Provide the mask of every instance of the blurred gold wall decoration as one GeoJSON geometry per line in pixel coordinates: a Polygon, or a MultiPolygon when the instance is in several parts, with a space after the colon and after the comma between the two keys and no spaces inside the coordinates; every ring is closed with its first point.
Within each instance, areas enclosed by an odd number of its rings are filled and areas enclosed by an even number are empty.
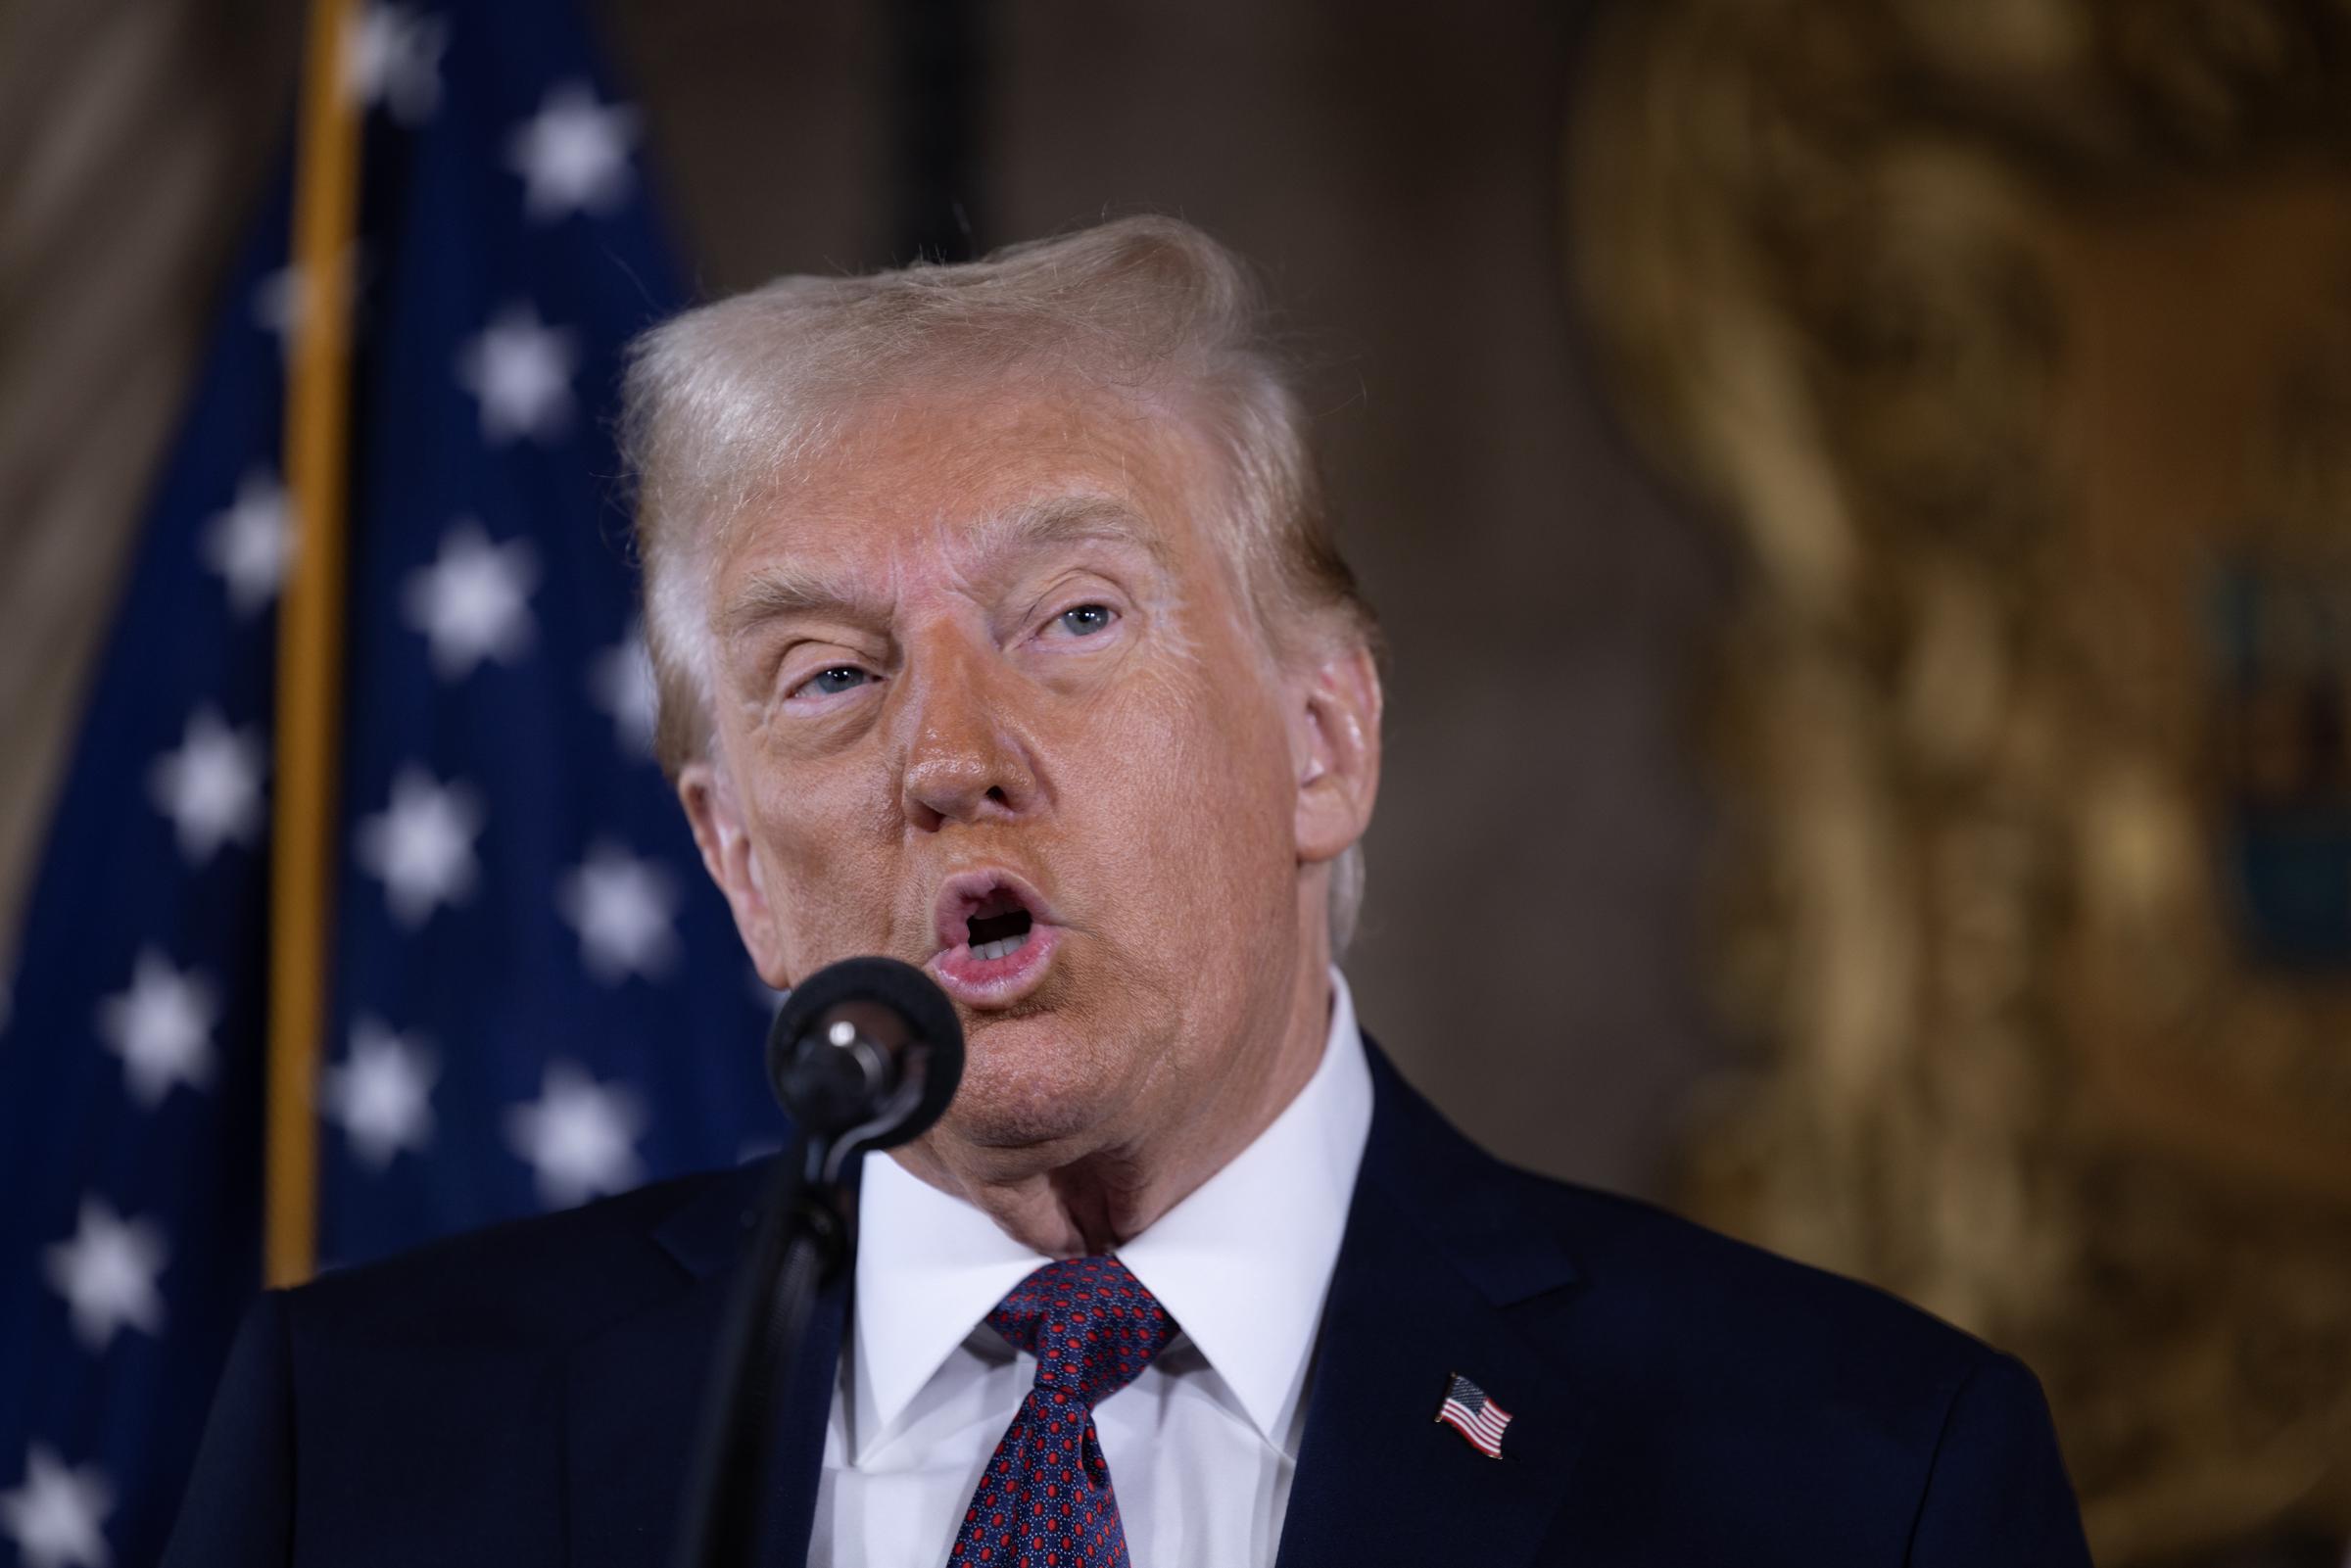
{"type": "Polygon", "coordinates": [[[1690,1204],[1703,1216],[1782,1250],[1881,1282],[2028,1356],[2046,1382],[2101,1562],[2336,1561],[2351,1533],[2351,0],[1631,0],[1603,13],[1569,139],[1575,280],[1616,399],[1634,432],[1726,522],[1747,564],[1737,613],[1723,630],[1713,706],[1730,855],[1719,906],[1727,1014],[1751,1064],[1691,1133],[1690,1204]]]}

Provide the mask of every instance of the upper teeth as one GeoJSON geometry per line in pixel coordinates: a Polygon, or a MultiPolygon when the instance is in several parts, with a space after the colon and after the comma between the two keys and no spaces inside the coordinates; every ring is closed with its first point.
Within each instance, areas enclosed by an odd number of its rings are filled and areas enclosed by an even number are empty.
{"type": "Polygon", "coordinates": [[[1017,951],[1026,943],[1026,933],[1000,938],[974,946],[971,952],[976,959],[990,960],[1008,956],[1017,951]]]}

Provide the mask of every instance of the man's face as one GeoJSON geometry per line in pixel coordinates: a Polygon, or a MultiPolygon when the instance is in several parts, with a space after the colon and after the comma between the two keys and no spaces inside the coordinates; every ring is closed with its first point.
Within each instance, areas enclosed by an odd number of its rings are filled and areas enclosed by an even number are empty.
{"type": "Polygon", "coordinates": [[[716,768],[684,778],[690,811],[764,978],[781,987],[840,957],[880,952],[925,967],[955,1001],[969,1036],[968,1069],[945,1130],[975,1146],[1098,1145],[1142,1137],[1203,1102],[1225,1067],[1285,1025],[1302,951],[1298,733],[1290,683],[1262,645],[1221,540],[1211,458],[1180,423],[1088,392],[995,386],[890,397],[720,542],[712,575],[716,768]]]}

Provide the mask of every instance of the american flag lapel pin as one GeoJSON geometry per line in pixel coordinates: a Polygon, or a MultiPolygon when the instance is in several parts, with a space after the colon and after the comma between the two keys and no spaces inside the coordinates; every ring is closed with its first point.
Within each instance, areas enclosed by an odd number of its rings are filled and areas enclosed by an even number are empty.
{"type": "Polygon", "coordinates": [[[1491,1458],[1501,1458],[1502,1444],[1511,1416],[1474,1383],[1457,1372],[1450,1374],[1449,1386],[1433,1419],[1456,1428],[1470,1445],[1491,1458]]]}

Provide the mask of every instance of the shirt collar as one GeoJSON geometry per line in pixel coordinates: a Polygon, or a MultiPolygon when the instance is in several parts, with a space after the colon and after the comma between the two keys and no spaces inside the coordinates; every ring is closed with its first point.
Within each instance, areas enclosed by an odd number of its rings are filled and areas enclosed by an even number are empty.
{"type": "MultiPolygon", "coordinates": [[[[1333,968],[1329,1031],[1318,1069],[1294,1099],[1249,1146],[1117,1254],[1167,1309],[1233,1394],[1262,1437],[1285,1452],[1372,1114],[1369,1072],[1346,981],[1333,968]]],[[[860,1195],[854,1337],[857,1449],[870,1453],[951,1354],[1021,1280],[1050,1259],[1010,1237],[980,1210],[916,1178],[887,1157],[865,1161],[860,1195]]]]}

